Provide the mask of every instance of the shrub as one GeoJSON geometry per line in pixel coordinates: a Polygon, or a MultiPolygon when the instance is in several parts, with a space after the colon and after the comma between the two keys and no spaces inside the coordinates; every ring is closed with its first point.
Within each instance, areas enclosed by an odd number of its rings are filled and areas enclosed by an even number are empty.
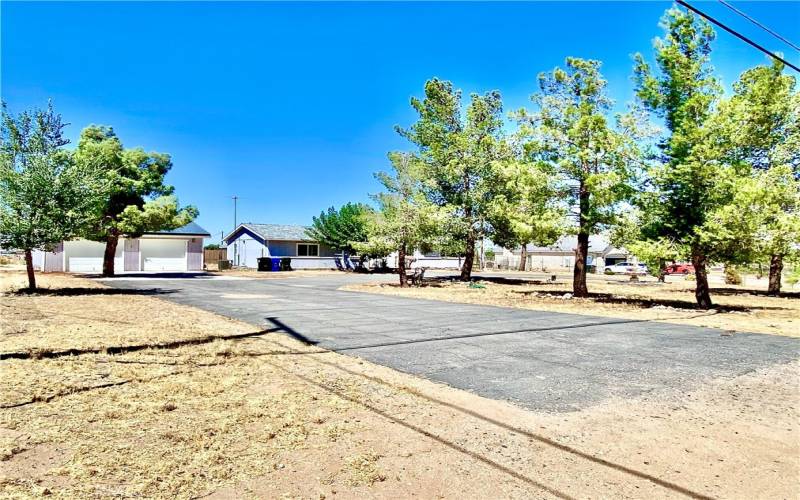
{"type": "Polygon", "coordinates": [[[730,265],[725,265],[725,283],[729,285],[741,285],[743,281],[741,275],[735,267],[730,265]]]}

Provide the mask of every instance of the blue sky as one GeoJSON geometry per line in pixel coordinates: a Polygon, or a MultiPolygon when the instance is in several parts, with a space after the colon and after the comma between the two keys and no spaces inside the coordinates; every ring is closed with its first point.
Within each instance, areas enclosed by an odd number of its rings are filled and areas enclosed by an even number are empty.
{"type": "MultiPolygon", "coordinates": [[[[466,93],[500,89],[508,111],[527,105],[539,72],[563,63],[566,56],[602,59],[611,95],[622,105],[632,98],[631,54],[640,51],[650,58],[652,38],[660,34],[657,21],[670,2],[392,3],[161,3],[41,3],[3,2],[0,8],[2,36],[1,95],[13,111],[46,104],[48,97],[71,125],[67,132],[74,142],[81,128],[91,123],[113,125],[126,146],[171,153],[175,165],[168,177],[182,202],[198,206],[200,224],[216,235],[233,227],[232,195],[239,195],[239,221],[307,224],[323,207],[364,200],[379,189],[371,174],[387,167],[386,152],[410,147],[393,130],[394,125],[408,126],[415,118],[407,100],[420,94],[425,80],[434,76],[451,80],[466,93]]],[[[746,68],[766,61],[763,54],[719,30],[712,59],[726,87],[746,68]]],[[[799,44],[800,2],[734,2],[736,6],[799,44]]],[[[715,2],[695,2],[699,7],[799,64],[800,55],[715,2]]]]}

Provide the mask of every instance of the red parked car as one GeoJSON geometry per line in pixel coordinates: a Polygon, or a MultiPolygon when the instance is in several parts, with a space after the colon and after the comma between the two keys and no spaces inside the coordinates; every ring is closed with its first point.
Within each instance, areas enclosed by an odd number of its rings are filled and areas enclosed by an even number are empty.
{"type": "Polygon", "coordinates": [[[676,274],[681,274],[686,275],[695,273],[695,267],[691,264],[672,264],[665,267],[663,271],[665,275],[676,274]]]}

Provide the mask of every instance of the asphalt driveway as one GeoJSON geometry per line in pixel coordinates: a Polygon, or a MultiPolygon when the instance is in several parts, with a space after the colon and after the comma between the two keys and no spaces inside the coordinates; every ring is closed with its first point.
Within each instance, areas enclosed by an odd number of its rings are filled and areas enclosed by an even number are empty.
{"type": "Polygon", "coordinates": [[[343,284],[388,278],[347,274],[278,279],[212,278],[205,276],[151,276],[121,277],[104,282],[119,288],[162,289],[162,298],[270,328],[280,326],[285,334],[322,347],[355,356],[492,398],[510,400],[534,410],[568,411],[581,409],[613,396],[628,397],[662,389],[688,389],[709,378],[735,376],[769,364],[787,362],[800,357],[800,339],[758,334],[723,335],[720,330],[660,323],[421,300],[337,290],[343,284]]]}

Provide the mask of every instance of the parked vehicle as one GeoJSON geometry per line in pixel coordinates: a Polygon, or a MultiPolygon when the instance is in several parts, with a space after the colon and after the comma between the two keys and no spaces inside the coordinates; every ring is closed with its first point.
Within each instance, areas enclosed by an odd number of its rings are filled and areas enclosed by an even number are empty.
{"type": "Polygon", "coordinates": [[[672,264],[664,267],[663,273],[667,275],[674,274],[681,274],[686,275],[695,273],[695,267],[691,264],[672,264]]]}
{"type": "Polygon", "coordinates": [[[644,275],[649,274],[646,265],[642,264],[637,264],[626,262],[622,262],[613,265],[607,266],[603,269],[606,274],[639,274],[644,275]]]}

